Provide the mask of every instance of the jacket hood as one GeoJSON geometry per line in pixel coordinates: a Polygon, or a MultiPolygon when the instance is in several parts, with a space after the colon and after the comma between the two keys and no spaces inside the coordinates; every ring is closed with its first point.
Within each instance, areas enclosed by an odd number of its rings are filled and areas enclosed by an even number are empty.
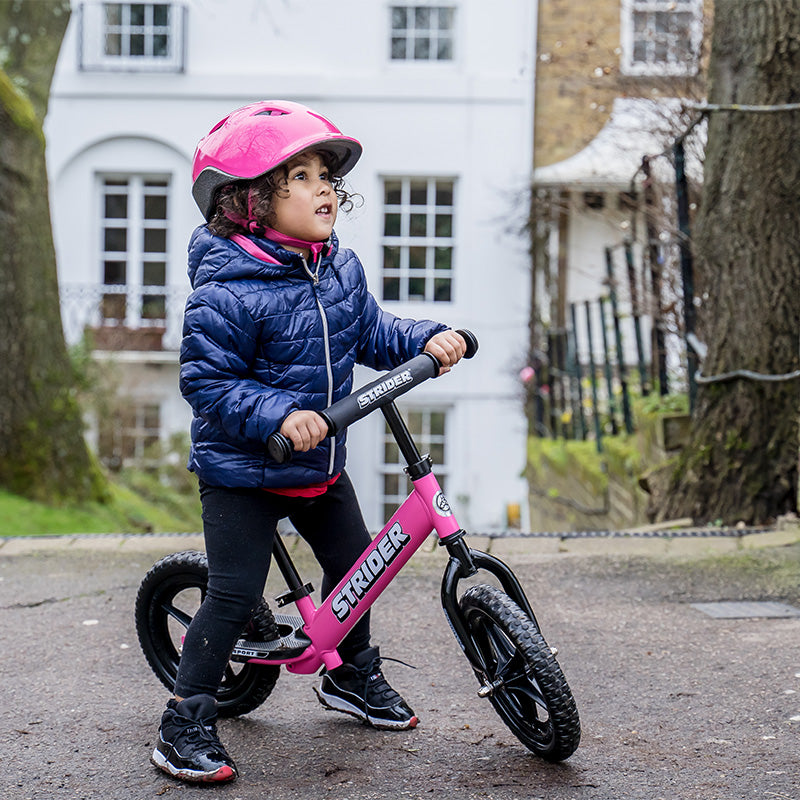
{"type": "MultiPolygon", "coordinates": [[[[275,278],[293,276],[308,277],[302,255],[285,249],[271,240],[252,236],[247,237],[258,249],[264,252],[266,261],[251,254],[230,240],[211,233],[206,226],[199,226],[192,234],[188,248],[188,273],[191,284],[195,289],[209,282],[249,279],[267,280],[275,278]]],[[[338,239],[333,231],[322,259],[327,261],[334,256],[338,249],[338,239]]]]}

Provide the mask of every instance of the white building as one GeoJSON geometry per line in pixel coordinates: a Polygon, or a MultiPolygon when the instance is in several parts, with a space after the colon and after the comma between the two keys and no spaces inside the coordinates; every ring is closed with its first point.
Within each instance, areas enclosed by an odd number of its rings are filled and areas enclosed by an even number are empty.
{"type": "MultiPolygon", "coordinates": [[[[527,336],[529,281],[526,240],[516,232],[527,218],[526,191],[531,172],[536,3],[529,0],[386,0],[282,0],[187,0],[183,2],[76,2],[55,75],[46,127],[53,217],[65,329],[70,343],[92,328],[97,354],[116,363],[129,412],[117,420],[101,420],[93,435],[101,457],[128,460],[154,439],[189,430],[190,409],[178,392],[178,352],[183,304],[189,290],[185,254],[190,232],[203,221],[190,196],[191,157],[198,139],[232,109],[260,99],[291,99],[312,106],[364,144],[364,156],[348,179],[349,187],[364,196],[364,203],[336,224],[341,241],[360,255],[373,293],[384,308],[402,316],[427,317],[474,330],[482,344],[479,356],[442,379],[428,382],[401,401],[431,452],[462,523],[477,531],[505,527],[508,505],[526,508],[524,479],[526,428],[515,369],[524,358],[527,336]]],[[[384,447],[382,415],[371,415],[350,430],[349,466],[369,527],[380,528],[386,507],[406,494],[390,447],[384,447]]],[[[355,377],[359,384],[373,377],[366,369],[355,377]]]]}

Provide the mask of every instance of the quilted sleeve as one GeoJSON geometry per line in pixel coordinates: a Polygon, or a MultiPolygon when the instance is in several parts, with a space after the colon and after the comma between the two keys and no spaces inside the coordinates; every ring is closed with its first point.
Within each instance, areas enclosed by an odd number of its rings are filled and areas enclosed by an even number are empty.
{"type": "Polygon", "coordinates": [[[251,367],[255,357],[257,333],[254,321],[240,300],[227,288],[218,284],[206,284],[191,294],[186,306],[180,355],[180,387],[182,394],[198,416],[225,434],[231,441],[243,443],[264,443],[269,435],[278,429],[283,419],[299,406],[291,395],[274,389],[252,378],[251,367]]]}

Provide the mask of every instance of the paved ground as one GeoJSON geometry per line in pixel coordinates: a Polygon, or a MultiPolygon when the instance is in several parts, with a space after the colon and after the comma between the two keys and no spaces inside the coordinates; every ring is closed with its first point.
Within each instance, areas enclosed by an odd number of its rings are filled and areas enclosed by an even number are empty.
{"type": "MultiPolygon", "coordinates": [[[[419,553],[375,610],[375,626],[383,652],[415,664],[416,671],[389,663],[385,671],[422,717],[419,729],[408,733],[378,733],[320,707],[311,691],[314,677],[283,674],[268,702],[244,719],[222,721],[221,736],[240,765],[242,778],[230,786],[203,788],[176,783],[147,764],[166,694],[147,667],[136,642],[131,610],[139,580],[155,559],[164,553],[199,545],[197,539],[112,537],[0,541],[0,753],[0,799],[13,800],[188,798],[218,796],[227,800],[318,798],[365,800],[372,798],[547,798],[551,800],[676,800],[784,799],[800,797],[797,737],[800,720],[800,619],[714,619],[693,608],[691,603],[724,600],[775,600],[800,605],[800,549],[797,530],[733,540],[510,540],[493,542],[491,547],[514,567],[527,589],[549,644],[558,646],[560,662],[575,695],[583,725],[582,746],[566,764],[548,765],[531,756],[504,727],[487,703],[476,698],[476,684],[441,615],[437,594],[444,554],[438,549],[419,553]]],[[[319,583],[300,547],[300,570],[319,583]]]]}

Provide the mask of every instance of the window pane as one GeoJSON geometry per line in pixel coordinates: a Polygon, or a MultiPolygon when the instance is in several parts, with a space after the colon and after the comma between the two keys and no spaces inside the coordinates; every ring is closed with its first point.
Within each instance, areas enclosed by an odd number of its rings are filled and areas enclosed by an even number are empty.
{"type": "Polygon", "coordinates": [[[448,182],[436,181],[436,205],[441,206],[451,206],[453,203],[453,183],[449,181],[448,182]]]}
{"type": "Polygon", "coordinates": [[[142,282],[144,286],[166,286],[166,262],[146,262],[142,265],[143,271],[143,280],[142,282]]]}
{"type": "Polygon", "coordinates": [[[411,181],[410,186],[410,205],[427,205],[427,182],[415,181],[411,181]]]}
{"type": "Polygon", "coordinates": [[[435,222],[435,235],[438,237],[448,237],[452,236],[452,215],[441,215],[437,214],[435,222]]]}
{"type": "Polygon", "coordinates": [[[430,26],[431,9],[424,7],[416,7],[414,11],[415,20],[414,23],[416,29],[428,29],[430,26]]]}
{"type": "Polygon", "coordinates": [[[384,448],[384,462],[388,464],[400,463],[400,455],[398,445],[393,441],[386,441],[384,448]]]}
{"type": "Polygon", "coordinates": [[[416,300],[425,300],[425,277],[421,278],[410,278],[408,282],[409,299],[416,300]]]}
{"type": "Polygon", "coordinates": [[[450,269],[452,262],[452,249],[448,247],[436,247],[434,251],[434,269],[450,269]]]}
{"type": "Polygon", "coordinates": [[[104,232],[104,247],[105,251],[123,252],[127,250],[127,230],[123,228],[106,228],[104,232]]]}
{"type": "Polygon", "coordinates": [[[407,413],[407,424],[412,436],[417,437],[421,436],[423,429],[423,416],[422,412],[412,410],[407,413]]]}
{"type": "Polygon", "coordinates": [[[453,50],[452,41],[449,39],[440,39],[438,42],[436,56],[438,60],[452,60],[453,56],[453,50]]]}
{"type": "Polygon", "coordinates": [[[120,320],[124,320],[126,315],[126,295],[116,294],[111,295],[104,295],[101,302],[101,314],[104,319],[120,320]]]}
{"type": "Polygon", "coordinates": [[[384,477],[384,495],[396,495],[400,494],[401,487],[400,486],[400,476],[397,474],[386,474],[384,477]]]}
{"type": "Polygon", "coordinates": [[[410,224],[409,235],[416,237],[423,237],[427,235],[427,216],[424,214],[410,214],[410,224]]]}
{"type": "Polygon", "coordinates": [[[123,219],[127,218],[128,213],[127,209],[128,205],[128,200],[127,195],[114,195],[110,194],[105,196],[105,202],[104,215],[106,219],[123,219]]]}
{"type": "Polygon", "coordinates": [[[166,252],[166,229],[145,229],[144,234],[144,251],[161,253],[166,252]]]}
{"type": "Polygon", "coordinates": [[[105,35],[104,53],[105,55],[114,56],[120,56],[122,51],[121,38],[120,34],[114,33],[109,33],[105,35]]]}
{"type": "Polygon", "coordinates": [[[401,215],[399,214],[389,213],[385,215],[384,230],[384,235],[389,236],[401,236],[401,215]]]}
{"type": "Polygon", "coordinates": [[[124,285],[126,281],[126,262],[122,261],[104,261],[103,282],[107,285],[124,285]]]}
{"type": "Polygon", "coordinates": [[[164,295],[145,295],[142,299],[142,318],[147,319],[166,319],[166,299],[164,295]]]}
{"type": "Polygon", "coordinates": [[[145,24],[145,4],[138,3],[130,4],[130,19],[131,25],[142,26],[145,24]]]}
{"type": "Polygon", "coordinates": [[[408,8],[394,6],[391,11],[391,19],[392,29],[397,30],[407,28],[406,16],[409,9],[408,8]]]}
{"type": "Polygon", "coordinates": [[[445,414],[442,412],[431,412],[430,417],[430,431],[433,436],[443,436],[445,432],[445,414]]]}
{"type": "Polygon", "coordinates": [[[121,25],[121,4],[117,3],[104,3],[105,21],[106,25],[121,25]]]}
{"type": "Polygon", "coordinates": [[[435,465],[440,465],[444,463],[444,445],[441,443],[431,443],[429,450],[429,454],[435,465]]]}
{"type": "Polygon", "coordinates": [[[387,205],[400,205],[402,198],[402,183],[399,181],[386,181],[384,185],[384,203],[387,205]]]}
{"type": "Polygon", "coordinates": [[[394,60],[404,60],[406,57],[406,39],[402,38],[392,38],[391,43],[391,58],[394,60]]]}
{"type": "Polygon", "coordinates": [[[434,281],[434,300],[437,302],[451,302],[451,280],[448,278],[436,278],[434,281]]]}
{"type": "Polygon", "coordinates": [[[134,34],[130,36],[130,56],[143,56],[145,53],[145,37],[141,34],[134,34]]]}
{"type": "Polygon", "coordinates": [[[157,34],[153,36],[153,56],[158,57],[165,57],[169,55],[169,48],[168,44],[169,40],[168,36],[164,34],[157,34]]]}
{"type": "Polygon", "coordinates": [[[400,265],[400,248],[398,247],[384,246],[383,251],[383,258],[384,256],[383,265],[384,269],[399,269],[400,265]]]}
{"type": "Polygon", "coordinates": [[[146,195],[144,199],[144,219],[154,219],[163,220],[167,219],[167,200],[166,196],[162,196],[146,195]]]}
{"type": "Polygon", "coordinates": [[[438,9],[438,24],[439,30],[450,30],[453,28],[454,14],[454,9],[451,8],[442,7],[438,9]]]}
{"type": "Polygon", "coordinates": [[[400,299],[400,278],[393,278],[385,277],[383,281],[383,299],[389,301],[400,299]]]}
{"type": "Polygon", "coordinates": [[[428,60],[430,57],[430,40],[426,38],[422,39],[416,39],[414,43],[414,60],[428,60]]]}
{"type": "Polygon", "coordinates": [[[155,4],[153,8],[153,24],[157,26],[166,26],[169,22],[169,6],[166,4],[155,4]]]}
{"type": "Polygon", "coordinates": [[[413,270],[424,270],[426,266],[426,247],[409,247],[409,267],[413,270]]]}

